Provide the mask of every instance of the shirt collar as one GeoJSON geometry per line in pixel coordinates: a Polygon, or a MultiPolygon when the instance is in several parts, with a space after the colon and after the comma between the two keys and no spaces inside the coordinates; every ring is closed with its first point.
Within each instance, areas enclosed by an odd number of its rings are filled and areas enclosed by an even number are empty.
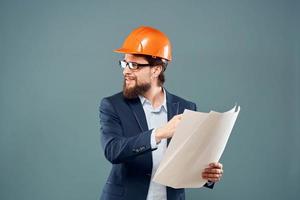
{"type": "MultiPolygon", "coordinates": [[[[162,105],[158,108],[156,108],[160,110],[162,108],[166,109],[164,110],[167,111],[166,98],[166,92],[164,88],[162,87],[164,95],[164,97],[162,105]]],[[[147,102],[148,103],[152,106],[151,102],[146,98],[144,96],[140,95],[139,94],[139,98],[140,100],[142,105],[143,105],[147,102]]]]}

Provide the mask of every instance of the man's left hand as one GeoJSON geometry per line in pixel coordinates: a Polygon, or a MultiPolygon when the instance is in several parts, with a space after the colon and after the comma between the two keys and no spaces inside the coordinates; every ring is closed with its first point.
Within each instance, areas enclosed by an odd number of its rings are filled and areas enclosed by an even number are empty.
{"type": "Polygon", "coordinates": [[[223,172],[223,165],[221,163],[215,162],[214,163],[210,163],[208,167],[209,168],[205,168],[202,173],[202,178],[212,182],[217,182],[221,179],[223,172]]]}

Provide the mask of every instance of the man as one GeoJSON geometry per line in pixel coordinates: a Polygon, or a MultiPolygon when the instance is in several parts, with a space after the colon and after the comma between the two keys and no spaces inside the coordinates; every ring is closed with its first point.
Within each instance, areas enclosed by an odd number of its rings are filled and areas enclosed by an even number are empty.
{"type": "MultiPolygon", "coordinates": [[[[126,39],[122,47],[114,51],[124,54],[124,59],[119,63],[123,71],[124,80],[123,91],[112,96],[103,98],[100,105],[101,144],[104,150],[105,157],[112,163],[112,169],[103,190],[101,197],[102,200],[172,200],[185,199],[184,189],[176,189],[158,184],[152,181],[153,176],[158,167],[169,142],[173,135],[177,125],[181,119],[181,114],[185,109],[196,110],[196,104],[169,93],[163,86],[165,79],[164,75],[168,62],[171,61],[171,44],[167,36],[158,30],[151,27],[146,27],[142,26],[134,30],[126,39]]],[[[206,187],[212,188],[215,182],[219,181],[222,175],[223,171],[221,163],[210,163],[200,176],[208,181],[206,187]]]]}

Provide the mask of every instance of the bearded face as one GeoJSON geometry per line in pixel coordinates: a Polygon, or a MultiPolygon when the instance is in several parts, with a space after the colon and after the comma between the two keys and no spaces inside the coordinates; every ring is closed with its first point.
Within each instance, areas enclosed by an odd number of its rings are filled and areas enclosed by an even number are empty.
{"type": "Polygon", "coordinates": [[[143,82],[139,81],[137,76],[131,75],[126,75],[124,76],[123,89],[123,94],[125,98],[130,99],[136,98],[139,96],[137,95],[142,95],[148,91],[151,87],[151,86],[150,82],[143,82]]]}
{"type": "MultiPolygon", "coordinates": [[[[124,79],[123,86],[123,94],[125,98],[130,99],[137,98],[139,95],[144,96],[144,94],[150,90],[151,86],[151,81],[153,78],[153,71],[151,67],[149,66],[144,66],[137,69],[129,69],[129,66],[126,66],[123,70],[123,75],[124,79]]],[[[144,57],[131,54],[125,54],[124,61],[129,62],[146,65],[144,64],[149,64],[147,60],[144,57]]]]}

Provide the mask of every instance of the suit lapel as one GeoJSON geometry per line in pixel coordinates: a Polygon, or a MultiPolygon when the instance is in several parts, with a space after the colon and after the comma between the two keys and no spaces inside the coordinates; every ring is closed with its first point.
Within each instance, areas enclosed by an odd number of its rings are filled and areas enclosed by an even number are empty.
{"type": "MultiPolygon", "coordinates": [[[[168,121],[172,119],[173,117],[174,116],[178,114],[179,112],[179,102],[177,102],[173,101],[173,97],[170,93],[165,90],[166,92],[167,108],[168,121]]],[[[167,145],[168,145],[171,139],[170,137],[167,141],[167,145]]]]}
{"type": "Polygon", "coordinates": [[[131,108],[132,111],[139,126],[143,132],[148,130],[148,127],[144,110],[141,103],[139,98],[137,98],[130,100],[126,100],[126,101],[131,108]]]}
{"type": "Polygon", "coordinates": [[[166,90],[165,89],[166,93],[167,109],[168,121],[172,119],[173,117],[174,116],[178,114],[179,112],[179,102],[174,100],[173,95],[171,94],[166,90]]]}
{"type": "Polygon", "coordinates": [[[167,103],[168,121],[172,119],[173,117],[174,116],[178,114],[179,108],[179,102],[174,102],[176,103],[172,102],[174,103],[167,103]]]}
{"type": "MultiPolygon", "coordinates": [[[[126,101],[131,108],[131,109],[138,124],[142,131],[147,131],[148,129],[145,113],[139,98],[128,100],[127,98],[126,101]]],[[[174,101],[173,96],[174,95],[170,94],[165,88],[166,93],[167,109],[167,115],[168,121],[172,119],[173,117],[179,113],[179,102],[174,101]]],[[[170,140],[171,139],[166,140],[168,141],[167,144],[169,144],[170,140]]]]}

